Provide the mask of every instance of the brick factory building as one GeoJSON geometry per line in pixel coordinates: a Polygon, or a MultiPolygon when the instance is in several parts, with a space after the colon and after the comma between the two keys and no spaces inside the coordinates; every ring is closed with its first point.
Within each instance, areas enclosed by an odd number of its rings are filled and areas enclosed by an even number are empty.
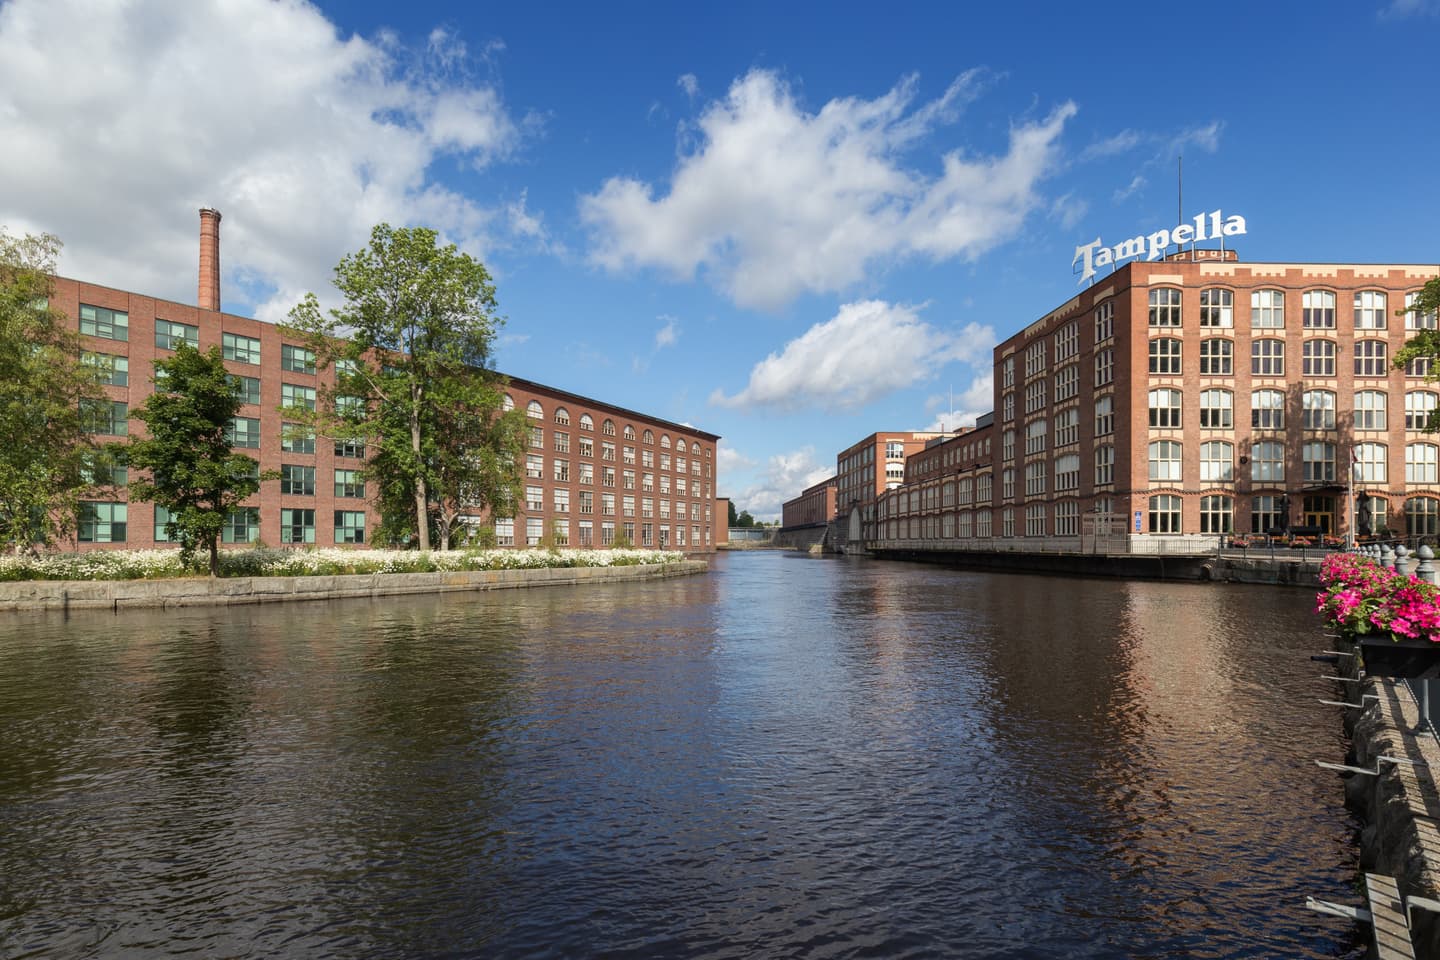
{"type": "Polygon", "coordinates": [[[879,546],[947,540],[954,549],[1086,550],[1086,536],[1118,538],[1135,550],[1159,540],[1212,547],[1221,536],[1289,530],[1313,535],[1440,535],[1440,439],[1422,429],[1440,401],[1440,384],[1427,380],[1424,364],[1395,369],[1391,360],[1410,335],[1436,326],[1436,316],[1397,315],[1440,270],[1436,264],[1242,263],[1232,251],[1198,250],[1162,260],[1127,263],[994,349],[994,424],[936,444],[907,462],[905,484],[879,497],[879,546]],[[982,457],[970,449],[987,430],[994,455],[982,457]]]}
{"type": "MultiPolygon", "coordinates": [[[[129,414],[151,394],[152,363],[183,341],[204,351],[218,345],[247,402],[232,427],[235,448],[255,457],[262,471],[280,471],[281,479],[262,482],[259,494],[231,517],[223,537],[224,544],[366,546],[379,519],[361,475],[364,448],[287,431],[282,407],[315,404],[318,388],[334,371],[317,372],[313,355],[272,325],[219,310],[219,212],[202,209],[198,306],[191,306],[65,278],[56,278],[50,305],[73,319],[83,337],[86,360],[108,371],[109,408],[101,439],[114,442],[145,426],[129,414]]],[[[635,545],[695,552],[712,552],[716,541],[716,435],[530,381],[510,377],[506,403],[527,411],[530,436],[520,508],[512,518],[472,517],[472,522],[492,527],[501,546],[534,546],[550,533],[559,545],[608,547],[621,532],[635,545]]],[[[113,500],[83,502],[77,538],[78,549],[165,547],[165,519],[150,502],[127,502],[123,467],[114,478],[119,495],[113,500]]]]}
{"type": "Polygon", "coordinates": [[[782,504],[782,531],[796,528],[823,525],[828,523],[836,515],[837,503],[837,483],[835,477],[831,477],[806,489],[796,498],[782,504]]]}

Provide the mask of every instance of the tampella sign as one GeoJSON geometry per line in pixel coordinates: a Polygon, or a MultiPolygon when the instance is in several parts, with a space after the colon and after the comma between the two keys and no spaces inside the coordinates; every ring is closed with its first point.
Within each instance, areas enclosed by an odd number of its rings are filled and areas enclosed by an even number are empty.
{"type": "Polygon", "coordinates": [[[1085,245],[1077,246],[1072,265],[1081,264],[1079,284],[1094,276],[1098,267],[1117,265],[1123,261],[1143,256],[1147,260],[1159,259],[1171,243],[1182,244],[1222,238],[1246,233],[1246,221],[1242,215],[1225,216],[1218,210],[1196,215],[1191,222],[1179,224],[1169,229],[1161,229],[1147,235],[1139,235],[1113,246],[1105,246],[1099,237],[1085,245]]]}

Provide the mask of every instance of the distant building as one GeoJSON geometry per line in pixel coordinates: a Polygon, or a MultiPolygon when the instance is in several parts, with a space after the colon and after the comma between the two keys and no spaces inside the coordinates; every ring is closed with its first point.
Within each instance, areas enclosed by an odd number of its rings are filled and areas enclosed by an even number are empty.
{"type": "Polygon", "coordinates": [[[989,463],[962,455],[963,437],[911,459],[904,485],[881,496],[877,542],[946,540],[963,549],[1083,549],[1082,537],[1095,532],[1132,541],[1159,538],[1213,542],[1223,535],[1299,529],[1317,534],[1440,535],[1440,443],[1422,429],[1440,402],[1440,386],[1426,379],[1426,363],[1396,370],[1390,361],[1410,335],[1436,327],[1436,315],[1398,314],[1440,270],[1437,264],[1370,264],[1239,263],[1232,251],[1201,251],[1160,261],[1128,263],[994,348],[994,451],[989,463]]]}
{"type": "Polygon", "coordinates": [[[827,524],[835,517],[837,482],[835,477],[831,477],[804,490],[799,497],[782,504],[782,531],[803,527],[827,524]]]}
{"type": "Polygon", "coordinates": [[[906,431],[885,431],[871,434],[837,455],[836,516],[849,518],[848,540],[870,539],[874,535],[875,505],[879,495],[904,483],[906,457],[923,449],[928,442],[950,436],[946,433],[906,431]]]}
{"type": "MultiPolygon", "coordinates": [[[[368,546],[377,522],[373,486],[360,480],[366,450],[355,444],[330,441],[286,430],[282,406],[315,405],[318,389],[334,372],[317,372],[313,355],[273,325],[219,311],[219,213],[201,210],[199,306],[190,306],[65,278],[57,278],[51,305],[75,320],[83,337],[87,360],[108,371],[108,407],[100,429],[111,442],[144,427],[129,416],[152,393],[152,362],[183,342],[202,349],[219,346],[246,402],[231,428],[235,448],[257,459],[258,469],[280,471],[281,479],[263,482],[259,493],[231,515],[222,537],[225,544],[248,544],[260,539],[272,545],[368,546]]],[[[717,532],[726,530],[725,503],[716,500],[716,435],[530,381],[511,377],[505,403],[526,411],[530,421],[522,502],[513,517],[471,516],[471,524],[491,527],[501,546],[535,546],[548,536],[563,546],[609,546],[621,533],[634,545],[697,552],[713,551],[717,532]]],[[[128,502],[124,467],[114,476],[118,497],[83,502],[76,544],[81,549],[164,547],[166,515],[147,502],[128,502]]]]}

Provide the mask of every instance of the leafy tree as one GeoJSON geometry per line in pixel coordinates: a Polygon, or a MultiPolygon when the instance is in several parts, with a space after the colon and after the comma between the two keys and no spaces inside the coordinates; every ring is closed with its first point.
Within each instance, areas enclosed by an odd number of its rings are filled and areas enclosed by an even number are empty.
{"type": "Polygon", "coordinates": [[[728,526],[733,527],[738,525],[737,511],[733,501],[728,501],[728,526]]]}
{"type": "Polygon", "coordinates": [[[103,455],[92,434],[88,405],[105,402],[101,369],[81,362],[81,340],[62,314],[48,305],[53,291],[54,264],[61,243],[51,235],[13,237],[0,230],[0,439],[0,550],[25,551],[52,544],[73,530],[81,496],[103,464],[103,455]]]}
{"type": "Polygon", "coordinates": [[[231,512],[259,489],[261,477],[255,459],[232,450],[228,429],[243,403],[224,365],[220,348],[214,345],[205,354],[181,342],[172,357],[154,361],[156,390],[133,415],[147,424],[148,437],[131,439],[125,450],[129,464],[150,474],[131,483],[131,500],[150,500],[169,511],[168,536],[180,544],[182,565],[191,566],[199,549],[207,553],[210,576],[218,574],[218,541],[231,512]]]}
{"type": "MultiPolygon", "coordinates": [[[[1417,359],[1430,359],[1430,364],[1426,379],[1432,381],[1440,380],[1440,331],[1433,327],[1421,330],[1407,340],[1405,344],[1396,354],[1393,362],[1396,368],[1403,367],[1417,359]]],[[[1440,310],[1440,276],[1427,282],[1412,304],[1396,312],[1397,316],[1403,316],[1409,313],[1434,318],[1440,310]]],[[[1440,432],[1440,409],[1431,411],[1425,429],[1429,432],[1440,432]]]]}
{"type": "Polygon", "coordinates": [[[747,511],[741,511],[734,525],[741,528],[749,528],[755,526],[755,522],[751,514],[747,511]]]}
{"type": "Polygon", "coordinates": [[[451,245],[439,247],[434,229],[393,227],[383,223],[373,229],[368,247],[344,257],[335,269],[335,284],[344,298],[343,306],[323,314],[313,293],[291,311],[287,333],[301,339],[315,353],[318,368],[337,367],[336,385],[323,391],[327,399],[314,414],[301,410],[295,418],[316,425],[321,432],[361,439],[373,446],[363,474],[377,485],[382,536],[394,542],[414,541],[425,551],[436,538],[446,550],[464,512],[489,506],[502,513],[510,511],[521,490],[520,466],[525,432],[523,413],[501,410],[505,382],[491,367],[490,347],[502,319],[498,314],[494,287],[485,266],[451,245]]]}

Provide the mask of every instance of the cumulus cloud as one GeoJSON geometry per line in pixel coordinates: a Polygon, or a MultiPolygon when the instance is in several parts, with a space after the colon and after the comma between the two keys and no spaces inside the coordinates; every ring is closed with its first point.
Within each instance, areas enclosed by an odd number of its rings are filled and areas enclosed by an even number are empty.
{"type": "Polygon", "coordinates": [[[709,399],[712,404],[730,407],[793,410],[811,407],[827,409],[856,409],[897,390],[929,378],[935,370],[952,361],[986,361],[996,340],[992,328],[971,324],[957,331],[944,331],[923,322],[913,307],[872,300],[844,304],[832,319],[816,325],[753,367],[747,386],[733,397],[716,390],[709,399]]]}
{"type": "Polygon", "coordinates": [[[432,225],[473,254],[482,255],[498,236],[541,237],[541,224],[519,206],[486,208],[430,179],[426,170],[439,159],[477,168],[514,156],[534,131],[534,117],[515,117],[494,86],[470,82],[464,43],[443,29],[432,32],[416,50],[406,50],[393,35],[343,37],[318,9],[300,0],[236,0],[222,4],[145,0],[122,4],[94,4],[78,0],[11,0],[0,7],[0,179],[0,221],[15,230],[55,232],[67,244],[61,272],[186,302],[194,301],[199,206],[222,210],[223,301],[250,300],[261,319],[278,319],[308,289],[326,297],[332,268],[342,254],[359,248],[376,222],[432,225]],[[64,37],[65,57],[54,55],[56,37],[64,37]]]}
{"type": "Polygon", "coordinates": [[[701,271],[739,305],[775,309],[803,292],[837,293],[862,279],[873,262],[916,255],[934,260],[973,259],[1015,235],[1028,213],[1040,202],[1036,186],[1057,167],[1060,135],[1076,107],[1067,101],[1042,119],[1012,126],[1006,152],[990,157],[956,150],[939,157],[939,171],[928,173],[906,166],[906,158],[940,124],[953,122],[965,105],[980,95],[989,78],[982,70],[962,74],[939,99],[915,107],[918,82],[911,76],[877,99],[835,98],[812,113],[799,103],[789,85],[773,71],[754,70],[734,82],[725,97],[706,106],[690,136],[681,135],[683,151],[664,194],[653,185],[630,177],[613,177],[581,200],[580,213],[592,236],[592,261],[610,270],[653,266],[685,280],[701,271]]]}
{"type": "MultiPolygon", "coordinates": [[[[814,446],[806,446],[796,450],[770,457],[753,482],[740,491],[729,494],[737,509],[750,512],[757,520],[780,520],[783,503],[796,497],[806,488],[834,476],[834,463],[817,463],[814,446]]],[[[720,465],[723,472],[723,460],[720,465]]]]}

